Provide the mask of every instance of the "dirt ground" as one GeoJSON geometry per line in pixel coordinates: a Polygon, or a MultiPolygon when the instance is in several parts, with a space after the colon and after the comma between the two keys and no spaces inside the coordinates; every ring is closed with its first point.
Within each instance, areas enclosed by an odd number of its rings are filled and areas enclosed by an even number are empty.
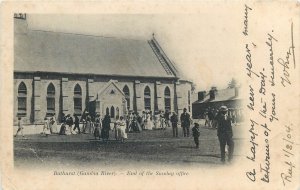
{"type": "MultiPolygon", "coordinates": [[[[110,139],[107,143],[100,140],[95,140],[93,136],[89,134],[82,134],[63,136],[54,134],[47,137],[39,135],[28,135],[24,137],[19,136],[14,138],[14,161],[15,167],[20,168],[25,166],[38,167],[46,167],[53,166],[57,167],[72,166],[86,167],[96,165],[100,167],[118,166],[151,165],[182,165],[187,166],[203,164],[212,166],[212,167],[220,165],[220,155],[219,144],[215,129],[210,129],[201,127],[200,148],[196,150],[193,137],[183,137],[181,128],[179,126],[179,138],[172,137],[172,129],[162,130],[143,131],[140,133],[128,133],[128,140],[123,143],[115,141],[113,131],[110,132],[110,139]]],[[[236,126],[234,130],[235,151],[233,156],[236,158],[240,157],[240,151],[241,143],[245,140],[239,137],[239,131],[243,126],[236,126]]]]}

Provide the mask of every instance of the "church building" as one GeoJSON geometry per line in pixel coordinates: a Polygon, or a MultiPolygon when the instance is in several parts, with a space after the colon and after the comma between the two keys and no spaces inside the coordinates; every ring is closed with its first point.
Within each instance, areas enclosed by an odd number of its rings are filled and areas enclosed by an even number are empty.
{"type": "Polygon", "coordinates": [[[98,113],[103,116],[108,112],[113,120],[119,116],[126,115],[129,111],[140,112],[147,110],[155,111],[162,110],[167,110],[181,114],[184,108],[191,112],[191,100],[192,82],[183,79],[174,64],[165,53],[154,36],[148,40],[140,40],[69,33],[35,30],[28,28],[26,14],[14,14],[14,21],[14,123],[17,123],[18,117],[22,117],[25,124],[41,124],[46,117],[55,115],[59,122],[63,114],[82,115],[85,110],[94,115],[98,113]]]}

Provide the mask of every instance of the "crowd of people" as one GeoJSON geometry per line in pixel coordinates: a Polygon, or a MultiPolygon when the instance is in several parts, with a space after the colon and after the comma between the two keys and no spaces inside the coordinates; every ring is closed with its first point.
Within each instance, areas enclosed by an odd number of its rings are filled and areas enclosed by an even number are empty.
{"type": "MultiPolygon", "coordinates": [[[[190,137],[190,127],[193,122],[185,107],[179,119],[175,111],[170,115],[169,111],[162,111],[156,112],[153,116],[151,111],[143,111],[141,116],[139,113],[130,112],[127,116],[123,117],[124,116],[117,117],[116,121],[112,123],[111,118],[109,114],[107,114],[102,118],[99,113],[93,118],[87,111],[80,117],[76,115],[71,116],[70,114],[66,115],[63,114],[60,126],[57,124],[55,115],[49,118],[45,116],[43,130],[41,134],[47,137],[51,134],[66,135],[78,134],[82,133],[87,134],[93,134],[95,139],[99,138],[105,141],[109,140],[110,131],[112,130],[116,140],[123,142],[127,139],[127,133],[134,132],[140,132],[143,130],[152,130],[159,129],[164,130],[168,127],[172,127],[173,137],[178,137],[178,123],[180,118],[180,123],[183,133],[183,137],[190,137]]],[[[234,147],[232,127],[232,123],[234,123],[234,119],[226,106],[221,106],[216,114],[212,117],[212,111],[207,112],[207,118],[205,118],[205,127],[208,123],[208,126],[217,128],[217,135],[219,140],[221,153],[221,161],[225,163],[225,147],[228,146],[228,160],[231,161],[233,153],[234,147]]],[[[200,128],[198,123],[194,123],[192,130],[192,134],[196,147],[199,148],[200,128]]],[[[18,119],[18,129],[15,135],[16,137],[20,133],[24,136],[23,131],[23,127],[21,123],[21,116],[18,119]]]]}
{"type": "MultiPolygon", "coordinates": [[[[216,108],[210,108],[210,107],[206,109],[204,113],[205,122],[204,126],[206,127],[213,128],[217,128],[218,121],[217,121],[220,114],[220,108],[214,109],[216,108]]],[[[230,119],[233,124],[237,124],[239,122],[243,120],[241,112],[241,110],[235,109],[228,109],[227,107],[228,111],[228,115],[230,119]]]]}

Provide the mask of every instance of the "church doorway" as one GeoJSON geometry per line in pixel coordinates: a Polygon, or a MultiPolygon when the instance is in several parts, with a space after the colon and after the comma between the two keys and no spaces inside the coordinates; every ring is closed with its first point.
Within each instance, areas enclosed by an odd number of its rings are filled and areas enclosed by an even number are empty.
{"type": "Polygon", "coordinates": [[[96,108],[95,112],[100,114],[102,117],[107,114],[109,114],[111,118],[112,122],[114,122],[120,116],[124,116],[127,112],[127,104],[125,95],[122,90],[121,91],[115,82],[116,81],[110,80],[105,87],[100,90],[97,94],[96,104],[96,108]]]}

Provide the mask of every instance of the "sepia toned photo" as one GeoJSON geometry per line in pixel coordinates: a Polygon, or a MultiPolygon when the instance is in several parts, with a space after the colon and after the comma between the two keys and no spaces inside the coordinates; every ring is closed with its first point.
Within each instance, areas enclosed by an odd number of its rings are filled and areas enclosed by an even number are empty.
{"type": "MultiPolygon", "coordinates": [[[[186,165],[197,164],[226,164],[239,154],[234,153],[233,131],[243,127],[243,120],[242,99],[239,95],[240,85],[232,76],[225,76],[229,83],[223,90],[213,86],[197,93],[195,82],[187,78],[188,74],[181,71],[167,55],[157,39],[153,29],[147,32],[147,36],[136,35],[131,33],[126,39],[123,32],[118,36],[109,33],[105,36],[86,33],[66,32],[34,28],[34,22],[46,22],[50,19],[69,19],[74,16],[78,21],[88,19],[92,21],[97,17],[105,19],[123,20],[123,16],[132,19],[144,20],[148,22],[155,20],[157,16],[149,16],[109,15],[102,16],[94,15],[83,16],[79,15],[39,15],[21,14],[15,13],[14,18],[14,130],[14,158],[16,167],[28,164],[41,165],[55,164],[60,165],[72,164],[77,165],[91,164],[104,165],[126,164],[130,162],[145,165],[149,163],[156,164],[182,164],[186,165]]],[[[93,30],[100,31],[96,25],[93,30]]],[[[65,25],[72,25],[66,21],[65,25]]]]}
{"type": "Polygon", "coordinates": [[[0,189],[144,189],[299,189],[299,183],[299,105],[299,39],[299,1],[267,1],[237,2],[231,1],[151,2],[104,2],[66,2],[12,2],[6,1],[1,4],[0,25],[1,32],[0,103],[0,189]]]}

